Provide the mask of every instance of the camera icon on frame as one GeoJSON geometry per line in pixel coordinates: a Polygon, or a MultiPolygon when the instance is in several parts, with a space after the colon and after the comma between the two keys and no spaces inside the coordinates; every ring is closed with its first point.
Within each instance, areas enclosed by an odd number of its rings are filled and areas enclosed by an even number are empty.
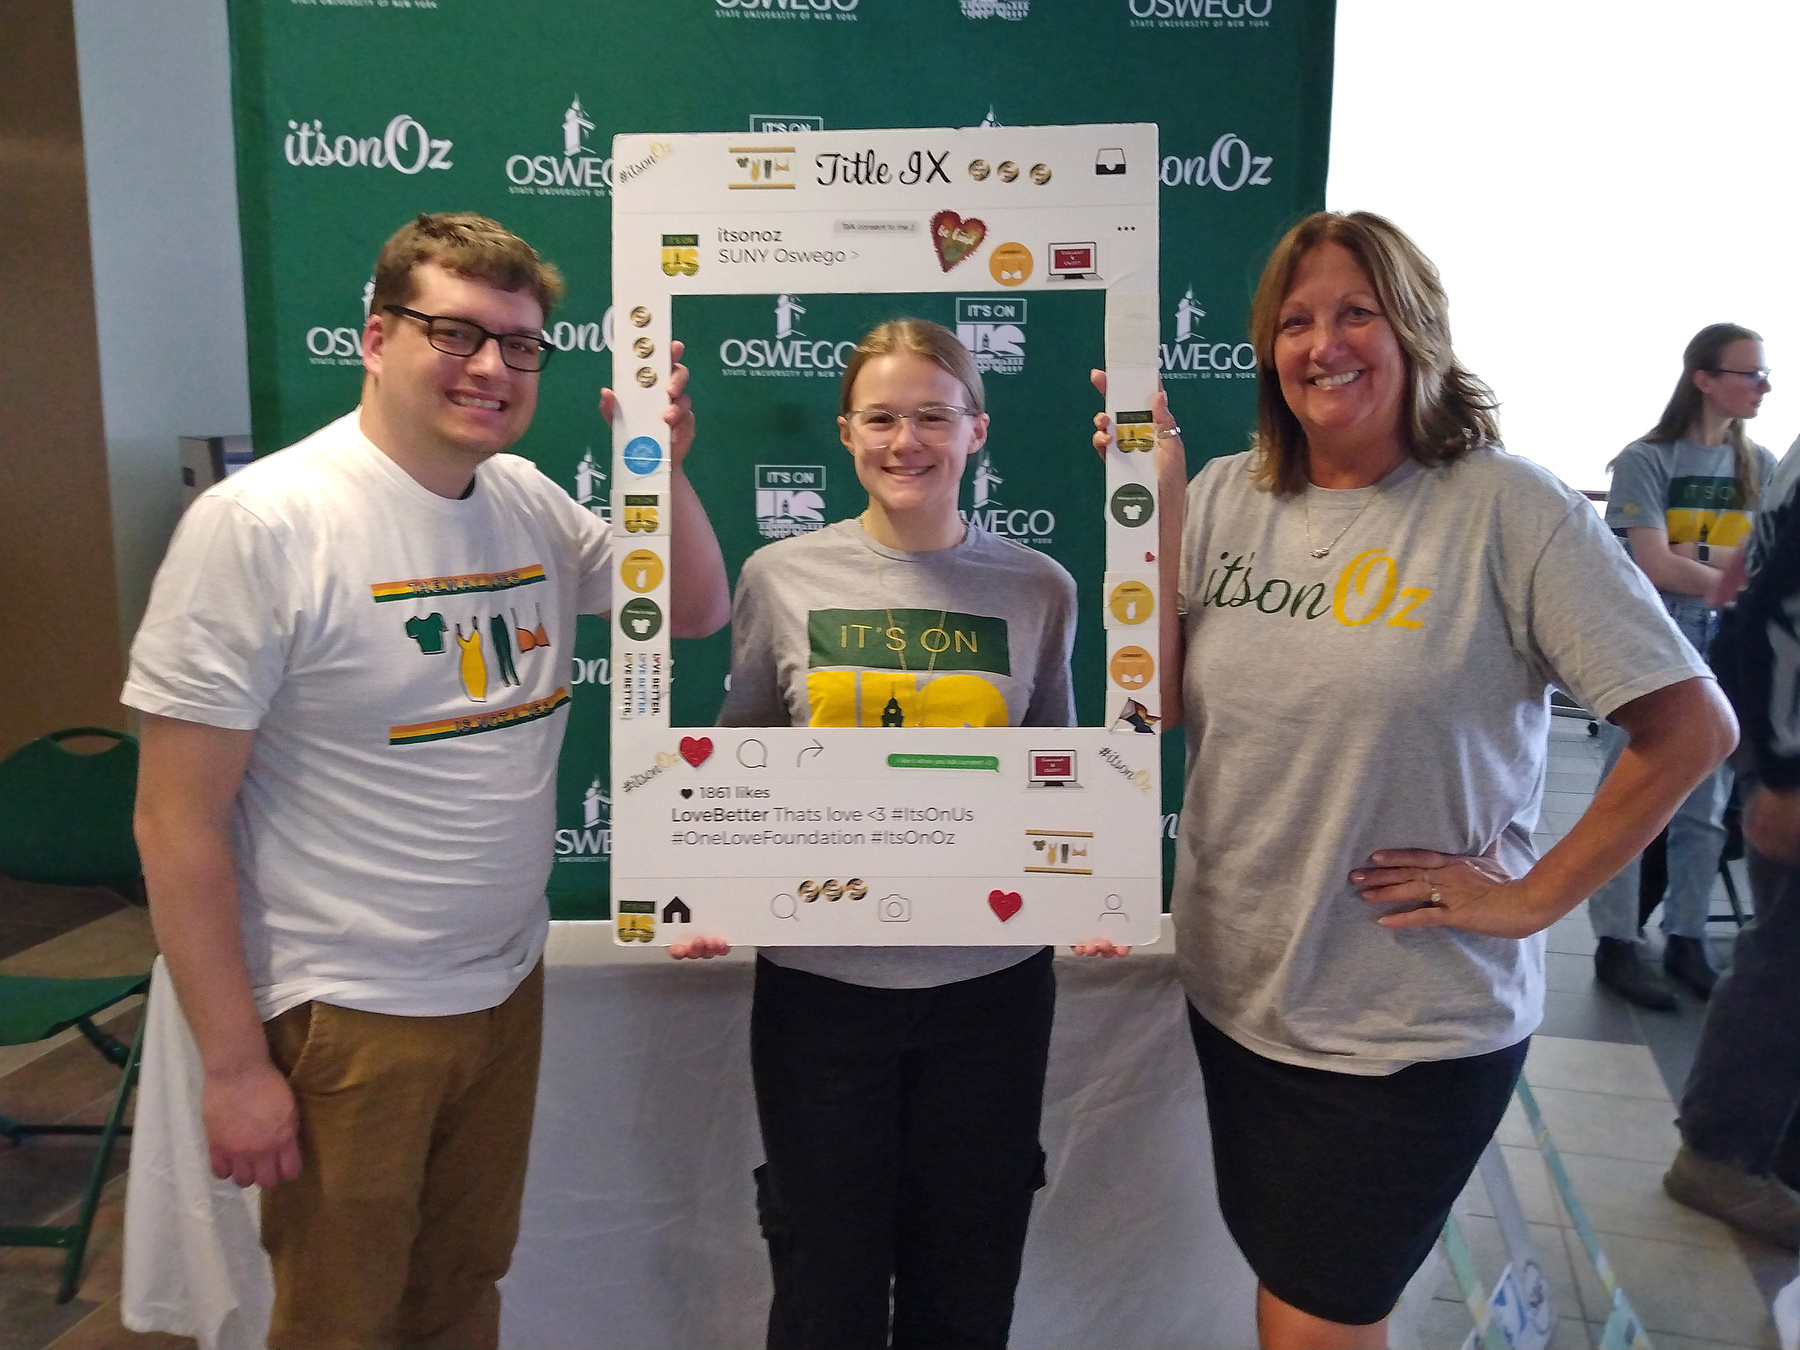
{"type": "Polygon", "coordinates": [[[898,894],[889,894],[878,901],[876,906],[878,918],[884,922],[908,922],[912,916],[911,900],[898,894]]]}

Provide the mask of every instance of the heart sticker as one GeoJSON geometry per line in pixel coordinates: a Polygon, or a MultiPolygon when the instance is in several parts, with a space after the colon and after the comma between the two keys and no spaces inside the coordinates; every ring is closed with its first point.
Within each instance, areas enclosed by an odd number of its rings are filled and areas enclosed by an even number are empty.
{"type": "Polygon", "coordinates": [[[1007,892],[996,889],[990,892],[988,900],[990,908],[1003,923],[1017,914],[1022,907],[1022,898],[1017,892],[1007,892]]]}
{"type": "Polygon", "coordinates": [[[713,743],[710,737],[682,737],[678,747],[680,756],[696,769],[713,753],[713,743]]]}
{"type": "Polygon", "coordinates": [[[1145,563],[1153,562],[1156,560],[1153,552],[1146,551],[1144,557],[1145,563]]]}
{"type": "Polygon", "coordinates": [[[955,211],[943,210],[935,214],[930,221],[933,242],[943,271],[947,272],[979,248],[985,238],[987,230],[984,222],[976,218],[964,219],[955,211]]]}
{"type": "Polygon", "coordinates": [[[680,794],[683,799],[690,799],[693,793],[693,789],[689,788],[680,788],[680,794]]]}

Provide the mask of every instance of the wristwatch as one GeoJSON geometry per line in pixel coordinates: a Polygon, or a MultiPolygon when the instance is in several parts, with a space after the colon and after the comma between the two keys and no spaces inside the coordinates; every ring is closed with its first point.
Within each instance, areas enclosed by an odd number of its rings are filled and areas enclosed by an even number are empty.
{"type": "Polygon", "coordinates": [[[1696,546],[1696,556],[1698,560],[1704,563],[1710,562],[1711,546],[1705,542],[1699,542],[1696,546]]]}

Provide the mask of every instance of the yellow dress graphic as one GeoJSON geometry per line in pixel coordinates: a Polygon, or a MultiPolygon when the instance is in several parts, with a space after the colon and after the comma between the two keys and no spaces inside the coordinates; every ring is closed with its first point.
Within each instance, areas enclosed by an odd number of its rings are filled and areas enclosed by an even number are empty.
{"type": "Polygon", "coordinates": [[[1004,695],[989,681],[973,674],[919,675],[910,672],[826,670],[808,672],[807,684],[811,715],[809,725],[816,727],[872,727],[895,726],[920,727],[1004,727],[1010,724],[1004,695]]]}
{"type": "Polygon", "coordinates": [[[482,651],[480,630],[477,621],[472,618],[470,635],[466,638],[462,635],[460,623],[455,626],[455,636],[459,649],[459,675],[465,692],[470,700],[479,702],[486,701],[488,678],[486,661],[482,651]]]}

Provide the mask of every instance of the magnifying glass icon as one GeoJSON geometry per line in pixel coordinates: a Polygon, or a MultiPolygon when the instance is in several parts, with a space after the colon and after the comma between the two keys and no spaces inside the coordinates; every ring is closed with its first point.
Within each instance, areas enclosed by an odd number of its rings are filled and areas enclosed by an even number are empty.
{"type": "Polygon", "coordinates": [[[788,893],[781,893],[774,897],[771,903],[771,912],[779,919],[794,919],[797,909],[797,903],[794,896],[788,893]]]}
{"type": "Polygon", "coordinates": [[[768,751],[766,745],[758,739],[752,738],[740,742],[736,752],[738,761],[743,767],[755,769],[766,767],[768,760],[768,751]]]}

